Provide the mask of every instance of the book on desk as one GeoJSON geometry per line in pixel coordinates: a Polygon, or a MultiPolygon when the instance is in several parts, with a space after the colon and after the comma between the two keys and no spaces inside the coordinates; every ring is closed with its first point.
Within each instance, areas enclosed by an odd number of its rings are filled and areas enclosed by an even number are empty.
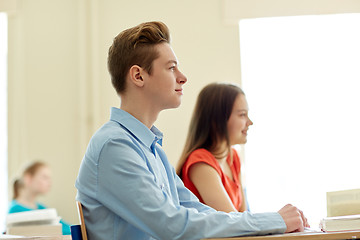
{"type": "Polygon", "coordinates": [[[348,231],[359,230],[360,230],[360,214],[358,215],[352,215],[333,217],[329,217],[322,219],[321,224],[321,229],[326,232],[348,231]]]}
{"type": "Polygon", "coordinates": [[[51,208],[49,209],[45,209],[28,211],[8,214],[6,221],[6,233],[11,235],[32,236],[49,236],[62,235],[62,226],[60,223],[60,218],[57,214],[56,209],[51,208]]]}
{"type": "Polygon", "coordinates": [[[327,217],[321,220],[320,226],[322,230],[327,232],[346,231],[360,230],[360,189],[353,189],[349,190],[345,190],[339,191],[327,192],[327,217]]]}

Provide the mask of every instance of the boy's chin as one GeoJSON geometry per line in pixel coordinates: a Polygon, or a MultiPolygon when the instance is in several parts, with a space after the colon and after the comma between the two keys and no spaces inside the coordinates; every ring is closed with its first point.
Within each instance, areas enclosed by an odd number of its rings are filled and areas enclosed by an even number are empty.
{"type": "Polygon", "coordinates": [[[180,102],[170,105],[165,108],[164,109],[164,110],[169,109],[173,109],[178,108],[181,104],[181,100],[180,102]]]}

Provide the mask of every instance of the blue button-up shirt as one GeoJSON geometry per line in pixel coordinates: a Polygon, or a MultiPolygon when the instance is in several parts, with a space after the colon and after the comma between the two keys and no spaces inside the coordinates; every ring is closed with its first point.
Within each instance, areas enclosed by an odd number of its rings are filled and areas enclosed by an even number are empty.
{"type": "Polygon", "coordinates": [[[110,120],[95,133],[90,142],[81,164],[78,177],[75,185],[78,190],[77,198],[83,205],[83,209],[87,231],[90,240],[147,239],[163,239],[167,240],[178,239],[197,239],[215,237],[227,237],[245,235],[259,235],[273,233],[284,233],[286,226],[279,213],[266,213],[252,214],[248,212],[242,213],[235,212],[231,213],[219,212],[199,202],[197,198],[185,187],[168,160],[160,145],[162,141],[162,133],[154,126],[150,129],[127,112],[112,107],[110,120]]]}

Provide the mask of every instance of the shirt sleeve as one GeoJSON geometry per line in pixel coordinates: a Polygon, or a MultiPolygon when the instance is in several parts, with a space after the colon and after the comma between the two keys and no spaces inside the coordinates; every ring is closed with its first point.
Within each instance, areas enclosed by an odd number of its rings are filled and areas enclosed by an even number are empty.
{"type": "Polygon", "coordinates": [[[219,164],[212,154],[207,150],[203,149],[197,149],[191,153],[188,158],[186,162],[183,167],[186,173],[187,176],[189,171],[190,167],[197,163],[204,163],[210,166],[216,170],[221,177],[223,174],[221,170],[221,168],[219,164]]]}
{"type": "Polygon", "coordinates": [[[112,139],[105,143],[99,157],[98,168],[97,191],[96,196],[105,206],[116,214],[133,225],[157,239],[197,239],[215,237],[226,237],[246,235],[259,235],[273,233],[281,233],[285,231],[286,227],[281,217],[278,213],[264,213],[260,214],[242,213],[228,213],[214,211],[209,208],[198,203],[192,194],[185,190],[182,184],[177,180],[178,191],[181,204],[178,206],[173,202],[169,193],[163,185],[159,186],[150,170],[151,168],[144,159],[146,159],[140,147],[130,140],[126,139],[112,139]]]}
{"type": "Polygon", "coordinates": [[[198,210],[200,212],[217,212],[214,209],[206,205],[201,203],[197,197],[188,189],[185,187],[182,181],[178,175],[176,175],[175,171],[173,171],[173,175],[175,179],[177,191],[179,197],[180,205],[185,207],[188,208],[194,208],[198,210]]]}

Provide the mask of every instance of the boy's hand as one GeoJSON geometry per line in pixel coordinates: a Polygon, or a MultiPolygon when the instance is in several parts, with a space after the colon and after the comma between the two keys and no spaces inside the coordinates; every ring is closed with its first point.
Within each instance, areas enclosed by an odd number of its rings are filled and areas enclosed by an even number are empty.
{"type": "Polygon", "coordinates": [[[301,210],[290,204],[288,204],[278,211],[278,212],[282,217],[287,227],[286,232],[286,233],[295,232],[300,232],[304,231],[304,227],[309,227],[309,225],[306,218],[301,210]]]}

